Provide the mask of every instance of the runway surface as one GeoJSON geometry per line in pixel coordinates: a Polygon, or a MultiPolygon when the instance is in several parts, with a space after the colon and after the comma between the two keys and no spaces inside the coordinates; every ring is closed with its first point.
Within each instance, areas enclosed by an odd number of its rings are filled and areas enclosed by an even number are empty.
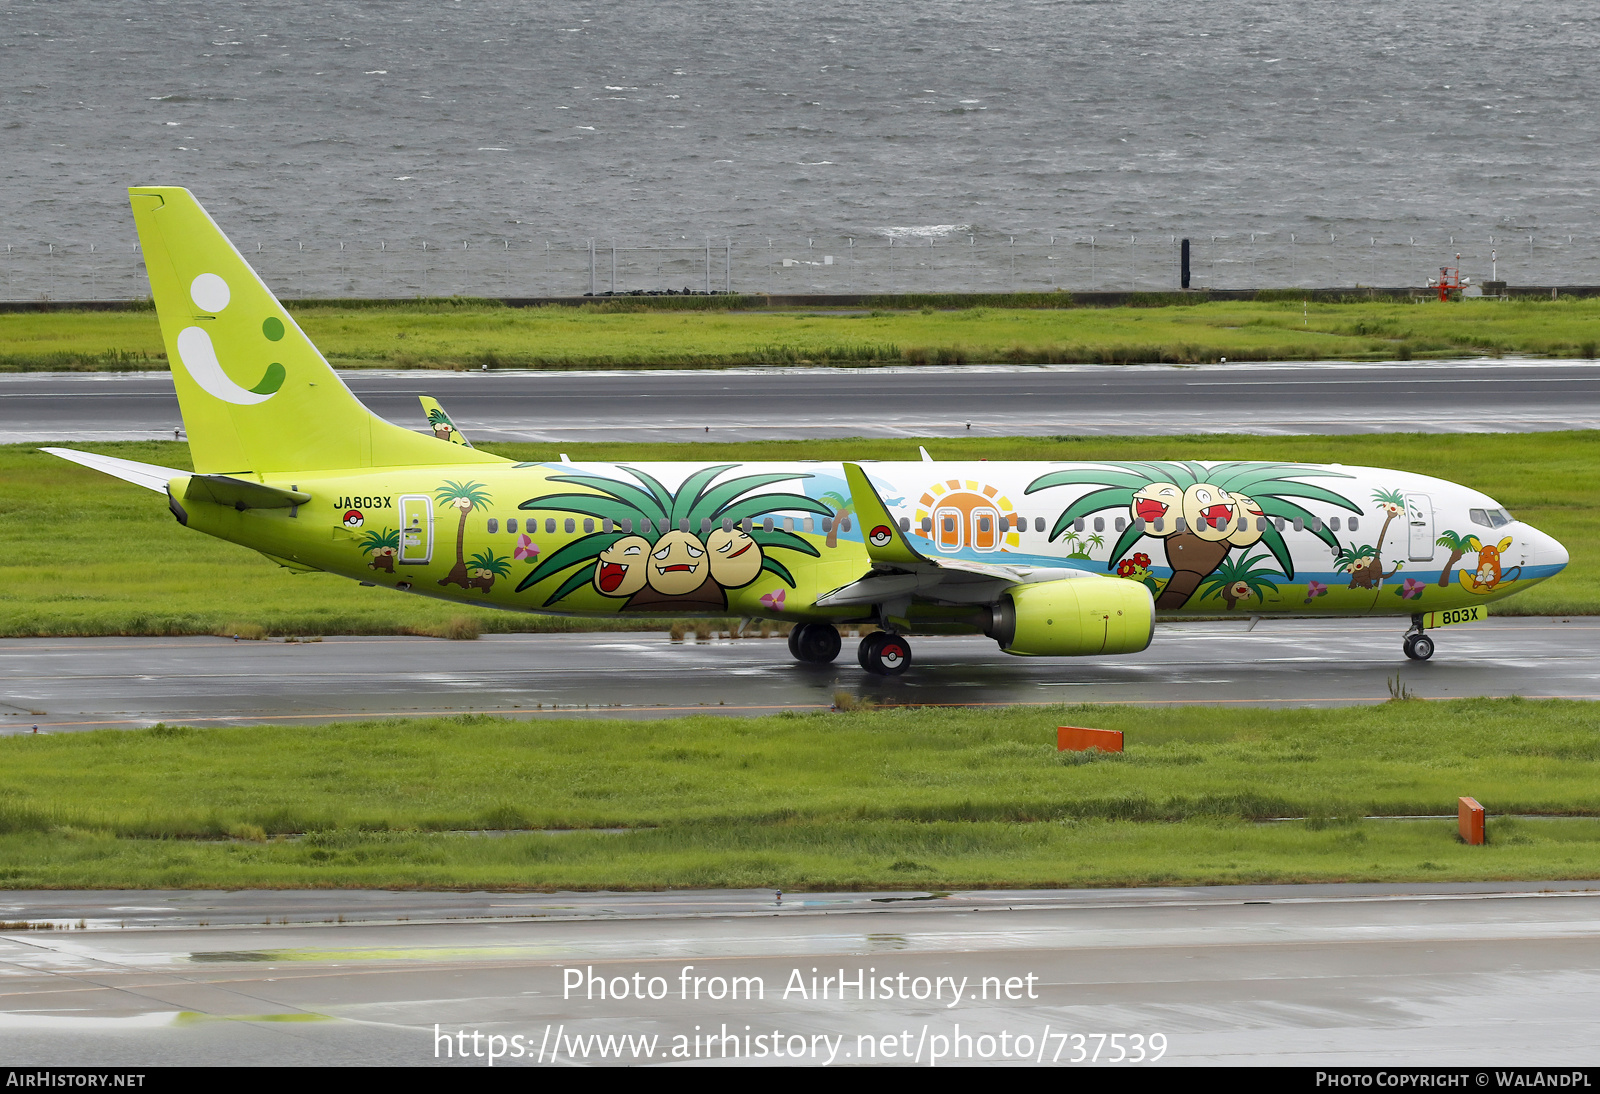
{"type": "MultiPolygon", "coordinates": [[[[1475,360],[1458,361],[1212,366],[989,366],[864,369],[741,369],[720,371],[540,372],[345,371],[346,382],[376,414],[420,430],[419,393],[437,396],[469,438],[544,442],[738,440],[864,436],[1161,435],[1221,432],[1265,434],[1313,433],[1527,431],[1600,427],[1600,365],[1585,360],[1475,360]]],[[[169,373],[27,373],[0,376],[1,443],[169,438],[182,425],[169,373]]]]}
{"type": "Polygon", "coordinates": [[[780,903],[770,891],[572,894],[317,892],[49,892],[0,894],[0,1056],[25,1065],[282,1064],[488,1065],[492,1049],[500,1066],[705,1063],[821,1064],[1082,1063],[1369,1065],[1595,1065],[1600,1054],[1600,883],[1269,886],[1139,890],[785,895],[780,903]]]}
{"type": "Polygon", "coordinates": [[[1335,705],[1386,701],[1394,683],[1423,698],[1507,695],[1600,699],[1600,618],[1511,618],[1432,631],[1439,649],[1429,663],[1406,661],[1400,649],[1402,620],[1264,620],[1251,631],[1246,620],[1159,625],[1150,650],[1124,657],[1058,659],[1009,657],[983,638],[915,637],[913,666],[900,678],[869,677],[853,662],[851,640],[834,665],[813,667],[792,661],[781,638],[673,642],[661,633],[493,635],[465,643],[419,638],[329,638],[319,644],[203,638],[0,639],[0,734],[146,726],[161,721],[201,725],[306,722],[345,717],[495,712],[516,716],[657,717],[696,714],[753,715],[828,707],[839,690],[884,704],[1002,705],[1095,702],[1146,704],[1335,705]]]}

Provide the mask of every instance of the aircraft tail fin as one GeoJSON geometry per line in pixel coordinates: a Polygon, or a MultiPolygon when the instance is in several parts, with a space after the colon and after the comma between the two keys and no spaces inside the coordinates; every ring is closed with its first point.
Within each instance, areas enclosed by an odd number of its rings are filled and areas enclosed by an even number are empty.
{"type": "Polygon", "coordinates": [[[358,400],[188,190],[178,187],[136,187],[128,191],[196,471],[266,473],[391,466],[503,462],[497,456],[418,434],[376,417],[358,400]]]}

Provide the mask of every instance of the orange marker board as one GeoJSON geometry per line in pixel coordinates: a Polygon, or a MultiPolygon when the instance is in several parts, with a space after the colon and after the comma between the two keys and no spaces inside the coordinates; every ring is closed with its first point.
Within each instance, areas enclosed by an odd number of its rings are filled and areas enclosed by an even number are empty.
{"type": "Polygon", "coordinates": [[[1096,748],[1106,752],[1120,752],[1124,751],[1122,731],[1117,731],[1063,726],[1058,728],[1058,751],[1070,750],[1075,751],[1083,751],[1096,748]]]}
{"type": "Polygon", "coordinates": [[[1459,832],[1463,841],[1470,845],[1481,845],[1485,843],[1485,814],[1484,807],[1471,797],[1460,797],[1458,805],[1459,832]]]}

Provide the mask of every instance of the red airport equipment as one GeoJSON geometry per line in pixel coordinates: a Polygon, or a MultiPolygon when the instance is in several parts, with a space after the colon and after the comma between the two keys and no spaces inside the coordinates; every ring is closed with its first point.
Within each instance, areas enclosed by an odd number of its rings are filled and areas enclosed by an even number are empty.
{"type": "Polygon", "coordinates": [[[1057,751],[1084,751],[1092,749],[1099,749],[1105,752],[1120,752],[1124,750],[1123,731],[1118,731],[1062,726],[1058,730],[1057,751]]]}
{"type": "MultiPolygon", "coordinates": [[[[1440,274],[1437,283],[1439,298],[1440,302],[1447,302],[1453,299],[1460,299],[1462,287],[1464,283],[1460,275],[1460,253],[1455,256],[1456,266],[1440,266],[1440,274]]],[[[1434,279],[1429,279],[1431,284],[1434,279]]]]}
{"type": "Polygon", "coordinates": [[[1485,808],[1473,798],[1463,796],[1458,799],[1458,819],[1460,838],[1468,845],[1482,845],[1486,842],[1485,821],[1485,808]]]}

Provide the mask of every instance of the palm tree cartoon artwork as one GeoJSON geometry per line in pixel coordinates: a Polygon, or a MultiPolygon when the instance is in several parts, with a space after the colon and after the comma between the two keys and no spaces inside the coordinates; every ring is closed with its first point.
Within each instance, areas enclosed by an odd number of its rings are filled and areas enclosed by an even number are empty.
{"type": "Polygon", "coordinates": [[[854,501],[835,491],[831,491],[821,495],[821,499],[829,508],[831,512],[829,525],[825,540],[826,546],[831,549],[837,547],[837,538],[842,520],[854,514],[854,501]]]}
{"type": "Polygon", "coordinates": [[[442,507],[456,507],[460,513],[456,543],[456,561],[445,577],[438,580],[440,585],[456,584],[464,590],[473,587],[464,555],[464,540],[468,515],[476,509],[487,506],[491,499],[484,484],[470,481],[464,483],[448,480],[444,485],[436,489],[436,498],[442,507]]]}
{"type": "Polygon", "coordinates": [[[1235,610],[1239,601],[1253,599],[1264,602],[1267,591],[1278,592],[1278,585],[1270,578],[1283,576],[1275,570],[1258,564],[1267,561],[1266,553],[1247,558],[1229,555],[1206,580],[1201,592],[1201,596],[1218,595],[1225,601],[1227,610],[1235,610]]]}
{"type": "Polygon", "coordinates": [[[1172,574],[1154,601],[1158,610],[1175,610],[1185,606],[1208,577],[1218,570],[1233,550],[1264,544],[1288,581],[1293,579],[1296,566],[1281,532],[1269,518],[1298,522],[1334,551],[1340,546],[1335,535],[1300,502],[1315,501],[1360,514],[1359,506],[1327,488],[1300,480],[1311,478],[1352,478],[1343,473],[1284,463],[1227,462],[1208,468],[1196,462],[1145,461],[1101,464],[1099,468],[1077,468],[1044,474],[1029,485],[1026,494],[1062,486],[1095,486],[1072,503],[1059,515],[1049,538],[1061,538],[1078,520],[1106,510],[1126,507],[1133,518],[1113,545],[1106,568],[1117,569],[1126,552],[1144,536],[1160,539],[1172,574]]]}
{"type": "Polygon", "coordinates": [[[1451,552],[1441,573],[1438,583],[1440,587],[1449,587],[1452,570],[1466,553],[1476,549],[1473,545],[1476,538],[1470,535],[1463,537],[1453,530],[1446,530],[1436,541],[1437,545],[1445,548],[1451,552]]]}
{"type": "Polygon", "coordinates": [[[469,587],[479,589],[487,593],[492,589],[496,578],[509,576],[510,559],[496,554],[491,550],[476,552],[468,561],[469,571],[469,587]]]}
{"type": "Polygon", "coordinates": [[[1351,574],[1349,589],[1381,589],[1384,581],[1398,573],[1405,565],[1403,561],[1397,562],[1394,569],[1385,574],[1382,569],[1381,551],[1389,528],[1396,517],[1405,511],[1405,500],[1403,494],[1396,490],[1374,491],[1373,499],[1385,513],[1386,517],[1374,544],[1355,548],[1344,548],[1335,558],[1335,569],[1351,574]]]}
{"type": "Polygon", "coordinates": [[[393,574],[395,562],[400,546],[399,534],[398,530],[385,527],[381,531],[369,530],[360,537],[358,544],[364,553],[370,554],[369,568],[393,574]]]}
{"type": "Polygon", "coordinates": [[[579,514],[602,522],[599,528],[555,550],[518,584],[519,592],[569,570],[568,575],[543,603],[547,608],[588,585],[603,596],[624,601],[621,606],[629,611],[711,613],[727,610],[727,590],[747,587],[767,572],[794,588],[793,574],[770,552],[785,550],[819,558],[820,552],[801,536],[756,519],[777,512],[803,512],[828,517],[836,511],[826,503],[795,492],[757,493],[767,485],[812,477],[783,472],[744,475],[718,482],[718,477],[739,465],[727,464],[703,468],[689,475],[674,493],[645,471],[621,466],[638,484],[586,473],[555,476],[549,481],[585,488],[588,492],[549,495],[521,502],[522,510],[579,514]]]}
{"type": "Polygon", "coordinates": [[[430,409],[427,416],[430,428],[435,438],[451,442],[455,437],[459,436],[447,414],[441,409],[430,409]]]}

